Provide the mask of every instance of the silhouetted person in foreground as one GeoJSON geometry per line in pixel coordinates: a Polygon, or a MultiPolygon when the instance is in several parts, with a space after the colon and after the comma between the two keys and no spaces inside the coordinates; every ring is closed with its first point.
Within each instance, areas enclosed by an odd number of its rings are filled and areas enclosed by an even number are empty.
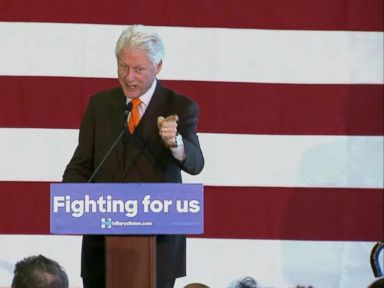
{"type": "Polygon", "coordinates": [[[251,277],[246,277],[236,283],[235,288],[259,288],[256,281],[251,277]]]}
{"type": "Polygon", "coordinates": [[[384,288],[384,278],[380,278],[380,279],[375,280],[368,288],[384,288]]]}
{"type": "Polygon", "coordinates": [[[16,263],[14,271],[14,277],[12,283],[12,288],[69,288],[68,278],[66,273],[62,267],[56,262],[52,260],[41,255],[36,256],[31,256],[24,259],[16,263]]]}

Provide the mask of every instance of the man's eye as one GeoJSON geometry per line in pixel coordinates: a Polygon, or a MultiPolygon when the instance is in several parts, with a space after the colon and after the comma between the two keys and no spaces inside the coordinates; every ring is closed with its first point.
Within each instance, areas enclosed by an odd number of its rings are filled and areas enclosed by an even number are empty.
{"type": "Polygon", "coordinates": [[[135,68],[135,71],[138,73],[140,73],[144,71],[145,69],[142,67],[139,67],[135,68]]]}

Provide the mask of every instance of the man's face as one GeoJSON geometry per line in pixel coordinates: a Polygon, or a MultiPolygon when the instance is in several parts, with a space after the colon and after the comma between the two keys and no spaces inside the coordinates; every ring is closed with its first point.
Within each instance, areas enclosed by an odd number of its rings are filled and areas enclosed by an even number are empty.
{"type": "Polygon", "coordinates": [[[120,53],[117,59],[118,69],[118,76],[119,82],[125,95],[130,98],[137,98],[144,94],[151,86],[154,80],[161,69],[161,62],[156,65],[152,63],[146,53],[137,49],[133,48],[123,48],[120,53]]]}

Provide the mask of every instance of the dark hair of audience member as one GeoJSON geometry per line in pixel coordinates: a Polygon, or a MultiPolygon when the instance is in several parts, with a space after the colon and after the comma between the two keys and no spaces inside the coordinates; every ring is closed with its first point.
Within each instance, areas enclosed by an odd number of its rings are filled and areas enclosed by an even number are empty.
{"type": "Polygon", "coordinates": [[[239,281],[235,287],[236,288],[258,288],[257,283],[252,277],[246,277],[239,281]]]}
{"type": "Polygon", "coordinates": [[[12,283],[12,288],[68,288],[68,278],[66,273],[62,267],[55,261],[40,255],[37,256],[31,256],[24,259],[16,263],[14,271],[14,277],[12,283]]]}

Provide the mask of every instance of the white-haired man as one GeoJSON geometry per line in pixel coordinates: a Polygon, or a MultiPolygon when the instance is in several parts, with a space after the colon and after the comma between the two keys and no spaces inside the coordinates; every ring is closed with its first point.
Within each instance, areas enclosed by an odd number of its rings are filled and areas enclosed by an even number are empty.
{"type": "MultiPolygon", "coordinates": [[[[124,30],[117,42],[115,49],[120,87],[99,93],[91,98],[81,123],[78,146],[63,175],[63,182],[87,182],[91,176],[93,182],[151,182],[155,183],[168,182],[174,183],[181,182],[181,170],[194,175],[203,171],[204,159],[196,132],[199,113],[199,107],[192,99],[176,93],[160,84],[156,78],[161,69],[164,52],[163,42],[156,32],[143,25],[133,25],[124,30]],[[128,125],[127,132],[121,142],[115,148],[96,173],[96,169],[124,126],[128,125]],[[132,101],[132,110],[127,125],[125,110],[132,101]]],[[[172,288],[176,278],[185,276],[186,270],[186,240],[184,235],[157,235],[157,288],[172,288]]],[[[82,260],[82,275],[85,288],[105,288],[104,237],[88,235],[83,237],[82,260]]]]}

